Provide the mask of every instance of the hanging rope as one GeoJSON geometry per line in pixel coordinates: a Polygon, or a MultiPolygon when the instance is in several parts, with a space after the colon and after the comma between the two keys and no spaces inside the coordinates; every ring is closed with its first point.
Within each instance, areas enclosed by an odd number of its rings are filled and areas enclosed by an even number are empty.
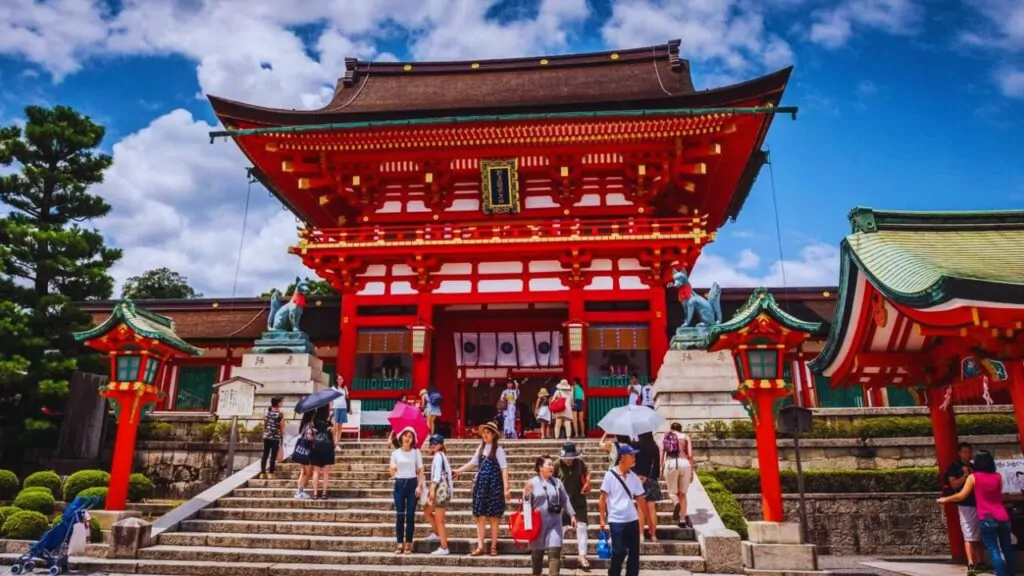
{"type": "MultiPolygon", "coordinates": [[[[241,232],[237,254],[231,296],[231,301],[228,309],[233,311],[236,306],[236,297],[246,233],[247,229],[247,223],[250,207],[252,187],[256,180],[253,173],[253,167],[246,168],[247,184],[247,190],[245,200],[241,232]]],[[[225,339],[225,348],[230,352],[232,338],[250,326],[263,312],[262,309],[247,323],[243,326],[227,335],[225,339]]]]}
{"type": "MultiPolygon", "coordinates": [[[[785,265],[784,251],[781,233],[780,216],[778,206],[776,189],[770,145],[767,145],[766,159],[766,163],[769,169],[771,192],[777,238],[777,242],[779,257],[779,263],[782,280],[782,285],[783,293],[788,296],[788,285],[786,276],[785,265]]],[[[790,312],[789,301],[788,297],[783,299],[784,305],[787,312],[790,312]]]]}

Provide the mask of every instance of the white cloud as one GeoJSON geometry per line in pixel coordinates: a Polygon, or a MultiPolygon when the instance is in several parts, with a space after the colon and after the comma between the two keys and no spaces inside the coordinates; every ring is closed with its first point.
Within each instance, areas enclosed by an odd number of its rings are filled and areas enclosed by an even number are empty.
{"type": "Polygon", "coordinates": [[[760,258],[756,253],[749,249],[743,249],[740,253],[736,266],[737,268],[744,269],[749,269],[756,268],[760,263],[760,258]]]}
{"type": "Polygon", "coordinates": [[[0,54],[11,54],[39,64],[51,73],[55,80],[59,80],[68,74],[78,71],[90,48],[94,47],[104,39],[107,33],[103,0],[54,0],[47,2],[39,2],[35,0],[4,0],[0,5],[0,54]]]}
{"type": "Polygon", "coordinates": [[[793,62],[793,53],[788,43],[783,38],[767,32],[763,13],[759,4],[738,0],[619,0],[613,3],[611,16],[602,29],[602,37],[607,45],[620,48],[661,44],[672,38],[681,38],[681,54],[684,58],[707,65],[698,70],[698,75],[703,81],[702,88],[714,87],[719,83],[748,79],[752,71],[781,67],[793,62]]]}
{"type": "Polygon", "coordinates": [[[959,38],[962,45],[982,51],[989,57],[996,58],[997,64],[992,74],[994,82],[1004,96],[1012,98],[1024,98],[1024,69],[1019,64],[1019,55],[1024,49],[1024,3],[1019,0],[965,0],[966,4],[974,9],[981,18],[972,22],[972,27],[962,32],[959,38]]]}
{"type": "Polygon", "coordinates": [[[996,80],[1001,91],[1006,97],[1020,98],[1024,98],[1024,69],[1012,67],[1003,67],[995,72],[996,80]]]}
{"type": "Polygon", "coordinates": [[[801,249],[799,259],[790,259],[783,262],[776,260],[761,274],[742,270],[750,268],[750,256],[745,249],[736,260],[727,259],[712,253],[705,252],[698,260],[692,275],[694,286],[708,286],[717,281],[722,287],[749,287],[768,286],[773,287],[792,286],[835,286],[839,280],[839,246],[817,243],[808,245],[801,249]]]}
{"type": "Polygon", "coordinates": [[[837,48],[846,44],[857,29],[877,30],[896,35],[907,35],[915,33],[919,22],[923,14],[923,9],[913,0],[845,0],[835,6],[815,11],[809,35],[811,41],[829,48],[837,48]]]}

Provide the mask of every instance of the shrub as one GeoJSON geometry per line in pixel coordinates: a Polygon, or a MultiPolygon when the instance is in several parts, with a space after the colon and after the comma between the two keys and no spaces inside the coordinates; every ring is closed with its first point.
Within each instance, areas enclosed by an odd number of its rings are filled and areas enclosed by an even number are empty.
{"type": "Polygon", "coordinates": [[[139,502],[147,498],[151,497],[154,491],[154,484],[149,478],[139,473],[135,473],[130,476],[128,498],[130,502],[139,502]]]}
{"type": "Polygon", "coordinates": [[[98,497],[99,501],[96,506],[96,508],[105,508],[108,489],[107,487],[90,487],[92,488],[87,488],[78,493],[78,496],[87,497],[98,497]]]}
{"type": "Polygon", "coordinates": [[[6,519],[16,512],[20,511],[21,509],[15,506],[5,506],[0,508],[0,526],[1,528],[6,519]]]}
{"type": "MultiPolygon", "coordinates": [[[[939,488],[939,477],[937,468],[907,468],[890,470],[809,470],[804,472],[805,493],[833,493],[936,492],[939,488]]],[[[761,492],[759,471],[751,469],[723,469],[702,472],[701,478],[713,475],[726,489],[735,494],[755,494],[761,492]]],[[[798,493],[795,471],[784,470],[780,472],[783,493],[798,493]]]]}
{"type": "Polygon", "coordinates": [[[195,438],[200,441],[208,442],[213,440],[215,433],[216,424],[212,423],[196,427],[193,430],[195,438]]]}
{"type": "MultiPolygon", "coordinates": [[[[823,419],[815,419],[812,424],[812,430],[801,437],[812,439],[862,439],[929,437],[933,435],[930,418],[918,416],[903,416],[901,417],[870,417],[848,422],[844,421],[830,422],[823,419]]],[[[1013,435],[1017,433],[1016,421],[1011,414],[966,414],[956,416],[958,434],[962,436],[1013,435]]],[[[730,422],[710,421],[690,427],[690,430],[697,436],[714,439],[755,439],[753,425],[744,419],[730,422]]]]}
{"type": "Polygon", "coordinates": [[[13,505],[23,510],[35,511],[45,515],[49,515],[53,513],[55,506],[55,500],[49,492],[37,487],[22,492],[13,500],[13,505]]]}
{"type": "Polygon", "coordinates": [[[23,510],[13,514],[4,521],[3,525],[0,529],[4,537],[17,540],[37,540],[45,533],[49,526],[47,518],[44,514],[35,511],[23,510]]]}
{"type": "Polygon", "coordinates": [[[713,476],[702,472],[699,476],[702,484],[717,512],[727,528],[736,532],[744,539],[748,537],[747,524],[741,506],[733,494],[720,482],[713,476]]]}
{"type": "Polygon", "coordinates": [[[138,435],[140,440],[172,440],[175,436],[175,430],[172,424],[164,422],[145,422],[139,425],[138,435]]]}
{"type": "Polygon", "coordinates": [[[17,493],[20,484],[17,476],[9,470],[0,470],[0,500],[7,500],[13,497],[17,493]]]}
{"type": "Polygon", "coordinates": [[[54,471],[39,471],[28,476],[24,481],[23,486],[25,489],[33,487],[40,487],[48,489],[55,499],[62,497],[61,489],[62,485],[61,477],[54,471]]]}
{"type": "Polygon", "coordinates": [[[64,501],[69,503],[73,501],[77,495],[85,489],[97,487],[105,487],[109,484],[110,476],[108,472],[100,470],[81,470],[68,477],[64,484],[63,491],[64,501]]]}
{"type": "Polygon", "coordinates": [[[258,443],[262,443],[263,437],[263,431],[264,431],[262,423],[259,423],[246,431],[245,437],[248,442],[258,443]]]}

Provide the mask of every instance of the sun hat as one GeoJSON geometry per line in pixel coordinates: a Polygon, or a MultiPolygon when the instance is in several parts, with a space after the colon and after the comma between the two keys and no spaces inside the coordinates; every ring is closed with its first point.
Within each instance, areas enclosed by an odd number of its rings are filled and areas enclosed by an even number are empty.
{"type": "Polygon", "coordinates": [[[547,389],[543,388],[541,388],[538,392],[538,397],[540,398],[547,397],[550,395],[547,389]]]}
{"type": "Polygon", "coordinates": [[[581,453],[577,449],[576,445],[571,442],[567,442],[562,445],[560,456],[561,458],[570,459],[581,458],[581,453]]]}
{"type": "Polygon", "coordinates": [[[490,431],[496,435],[500,435],[501,433],[496,424],[492,422],[486,422],[480,426],[478,432],[483,432],[485,429],[490,431]]]}
{"type": "Polygon", "coordinates": [[[557,384],[557,389],[562,390],[571,390],[571,387],[567,380],[563,379],[557,384]]]}
{"type": "Polygon", "coordinates": [[[401,437],[403,436],[405,432],[409,432],[413,435],[413,439],[414,448],[418,441],[417,433],[414,428],[410,426],[407,426],[398,433],[396,437],[400,442],[401,437]]]}

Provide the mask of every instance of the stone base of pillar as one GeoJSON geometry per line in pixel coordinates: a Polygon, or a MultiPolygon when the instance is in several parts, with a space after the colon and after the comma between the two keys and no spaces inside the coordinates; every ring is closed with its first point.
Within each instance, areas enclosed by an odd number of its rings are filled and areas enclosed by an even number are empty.
{"type": "Polygon", "coordinates": [[[117,522],[131,518],[138,518],[142,515],[136,511],[118,511],[96,510],[90,510],[89,514],[91,518],[95,519],[103,531],[110,531],[117,522]]]}
{"type": "Polygon", "coordinates": [[[828,573],[818,569],[816,545],[803,543],[799,524],[783,522],[748,522],[748,540],[742,543],[743,564],[745,573],[758,576],[781,575],[819,575],[828,573]]]}
{"type": "Polygon", "coordinates": [[[749,415],[740,402],[733,398],[738,382],[734,361],[728,352],[710,352],[703,350],[689,350],[671,349],[666,354],[655,383],[656,408],[668,421],[681,423],[684,429],[712,420],[732,421],[737,420],[749,421],[749,415]]]}
{"type": "Polygon", "coordinates": [[[263,417],[273,397],[283,397],[282,411],[286,418],[300,418],[294,411],[294,407],[301,397],[329,387],[328,375],[323,373],[323,362],[312,354],[299,354],[281,353],[265,354],[247,353],[242,358],[242,366],[232,370],[232,376],[243,377],[263,385],[255,391],[253,414],[250,418],[239,417],[239,422],[251,426],[263,422],[263,417]]]}

